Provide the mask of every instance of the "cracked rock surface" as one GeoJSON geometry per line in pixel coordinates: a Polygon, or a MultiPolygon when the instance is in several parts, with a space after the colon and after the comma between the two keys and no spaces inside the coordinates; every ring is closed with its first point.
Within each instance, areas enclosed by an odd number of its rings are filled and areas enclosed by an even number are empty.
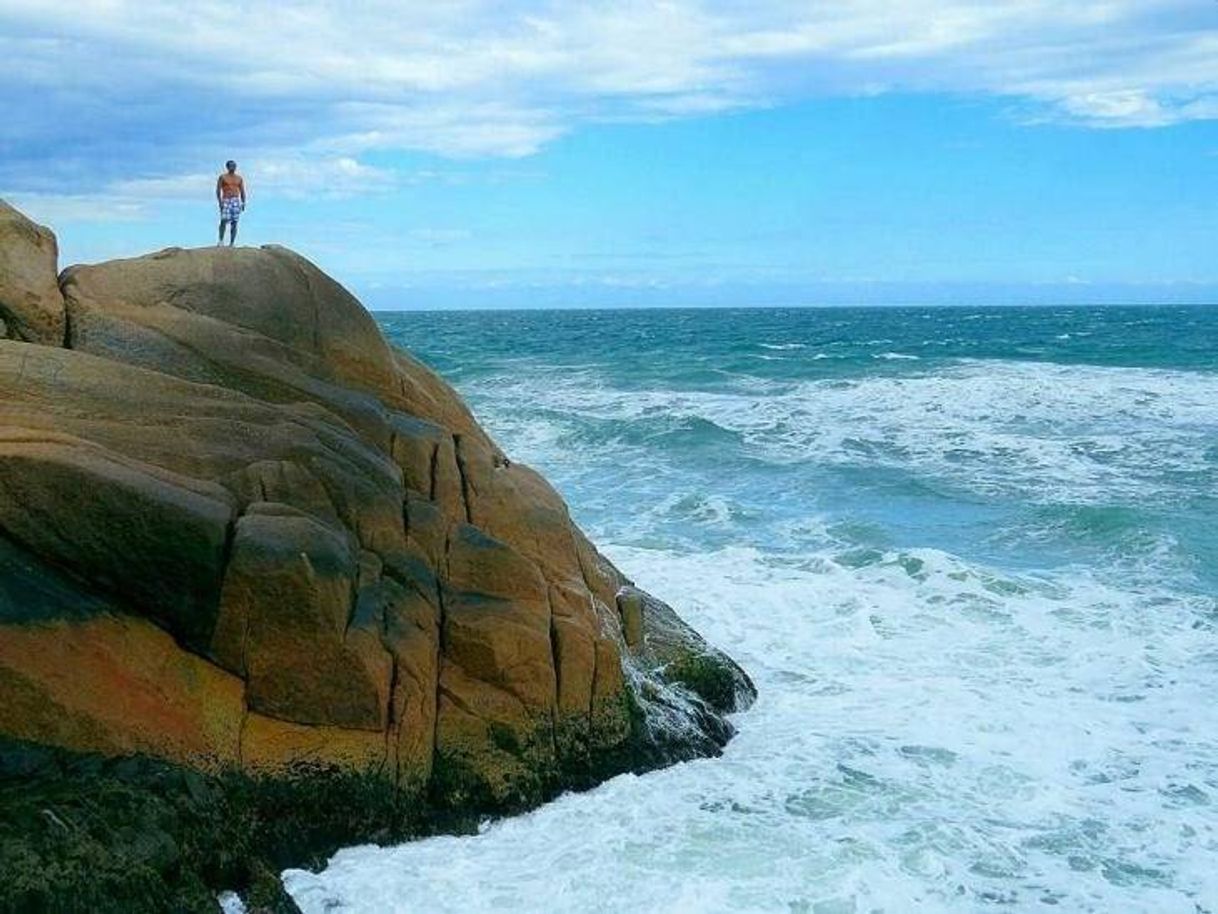
{"type": "Polygon", "coordinates": [[[521,806],[621,771],[717,752],[732,733],[724,716],[752,701],[753,688],[739,667],[686,626],[670,608],[632,586],[575,527],[562,500],[540,475],[504,456],[445,381],[407,354],[393,349],[356,299],[305,259],[281,247],[173,249],[134,259],[70,268],[57,278],[54,235],[0,203],[0,480],[0,736],[104,756],[141,754],[202,770],[234,769],[274,776],[304,765],[373,772],[454,803],[521,806]]]}

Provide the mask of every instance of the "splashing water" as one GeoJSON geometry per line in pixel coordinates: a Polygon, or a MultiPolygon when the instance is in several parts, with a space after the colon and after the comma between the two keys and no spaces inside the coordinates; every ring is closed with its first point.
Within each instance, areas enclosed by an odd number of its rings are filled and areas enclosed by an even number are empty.
{"type": "Polygon", "coordinates": [[[1218,532],[1218,309],[1122,309],[938,309],[385,315],[387,332],[450,376],[510,454],[543,470],[568,498],[575,516],[616,563],[749,669],[761,693],[723,757],[614,781],[464,837],[341,851],[321,874],[288,871],[287,885],[305,912],[807,912],[811,914],[1008,911],[1218,913],[1218,532]]]}

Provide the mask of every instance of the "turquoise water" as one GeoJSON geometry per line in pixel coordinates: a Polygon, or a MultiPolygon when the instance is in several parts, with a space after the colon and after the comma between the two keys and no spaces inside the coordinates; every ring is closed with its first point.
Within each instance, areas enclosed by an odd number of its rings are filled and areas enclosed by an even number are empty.
{"type": "Polygon", "coordinates": [[[727,911],[902,914],[913,911],[1218,912],[1218,370],[1218,307],[1095,309],[855,309],[382,314],[384,330],[452,380],[510,455],[543,471],[568,499],[575,517],[625,572],[669,602],[752,672],[762,694],[725,756],[637,778],[629,776],[471,836],[341,852],[322,874],[288,873],[289,885],[306,912],[727,911]]]}

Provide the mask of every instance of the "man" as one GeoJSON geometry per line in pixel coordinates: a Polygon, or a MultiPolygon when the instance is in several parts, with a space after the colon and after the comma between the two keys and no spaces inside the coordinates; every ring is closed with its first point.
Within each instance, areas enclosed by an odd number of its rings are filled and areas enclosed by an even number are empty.
{"type": "Polygon", "coordinates": [[[235,161],[229,160],[226,164],[226,172],[219,176],[216,187],[216,196],[220,212],[219,234],[218,245],[223,244],[226,223],[231,226],[229,246],[234,246],[237,234],[239,217],[246,205],[246,192],[243,179],[236,171],[237,165],[235,161]]]}

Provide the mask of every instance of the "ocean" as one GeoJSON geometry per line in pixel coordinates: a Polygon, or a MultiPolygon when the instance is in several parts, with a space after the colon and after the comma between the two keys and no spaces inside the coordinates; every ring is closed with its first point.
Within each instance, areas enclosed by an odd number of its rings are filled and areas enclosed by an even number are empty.
{"type": "Polygon", "coordinates": [[[540,469],[565,496],[577,521],[631,578],[669,603],[752,673],[761,695],[724,755],[566,795],[529,815],[487,824],[478,835],[342,850],[319,875],[290,870],[286,883],[306,914],[441,914],[445,912],[769,912],[831,914],[998,911],[1218,914],[1218,307],[888,308],[396,313],[378,315],[385,332],[448,377],[511,457],[540,469]]]}

